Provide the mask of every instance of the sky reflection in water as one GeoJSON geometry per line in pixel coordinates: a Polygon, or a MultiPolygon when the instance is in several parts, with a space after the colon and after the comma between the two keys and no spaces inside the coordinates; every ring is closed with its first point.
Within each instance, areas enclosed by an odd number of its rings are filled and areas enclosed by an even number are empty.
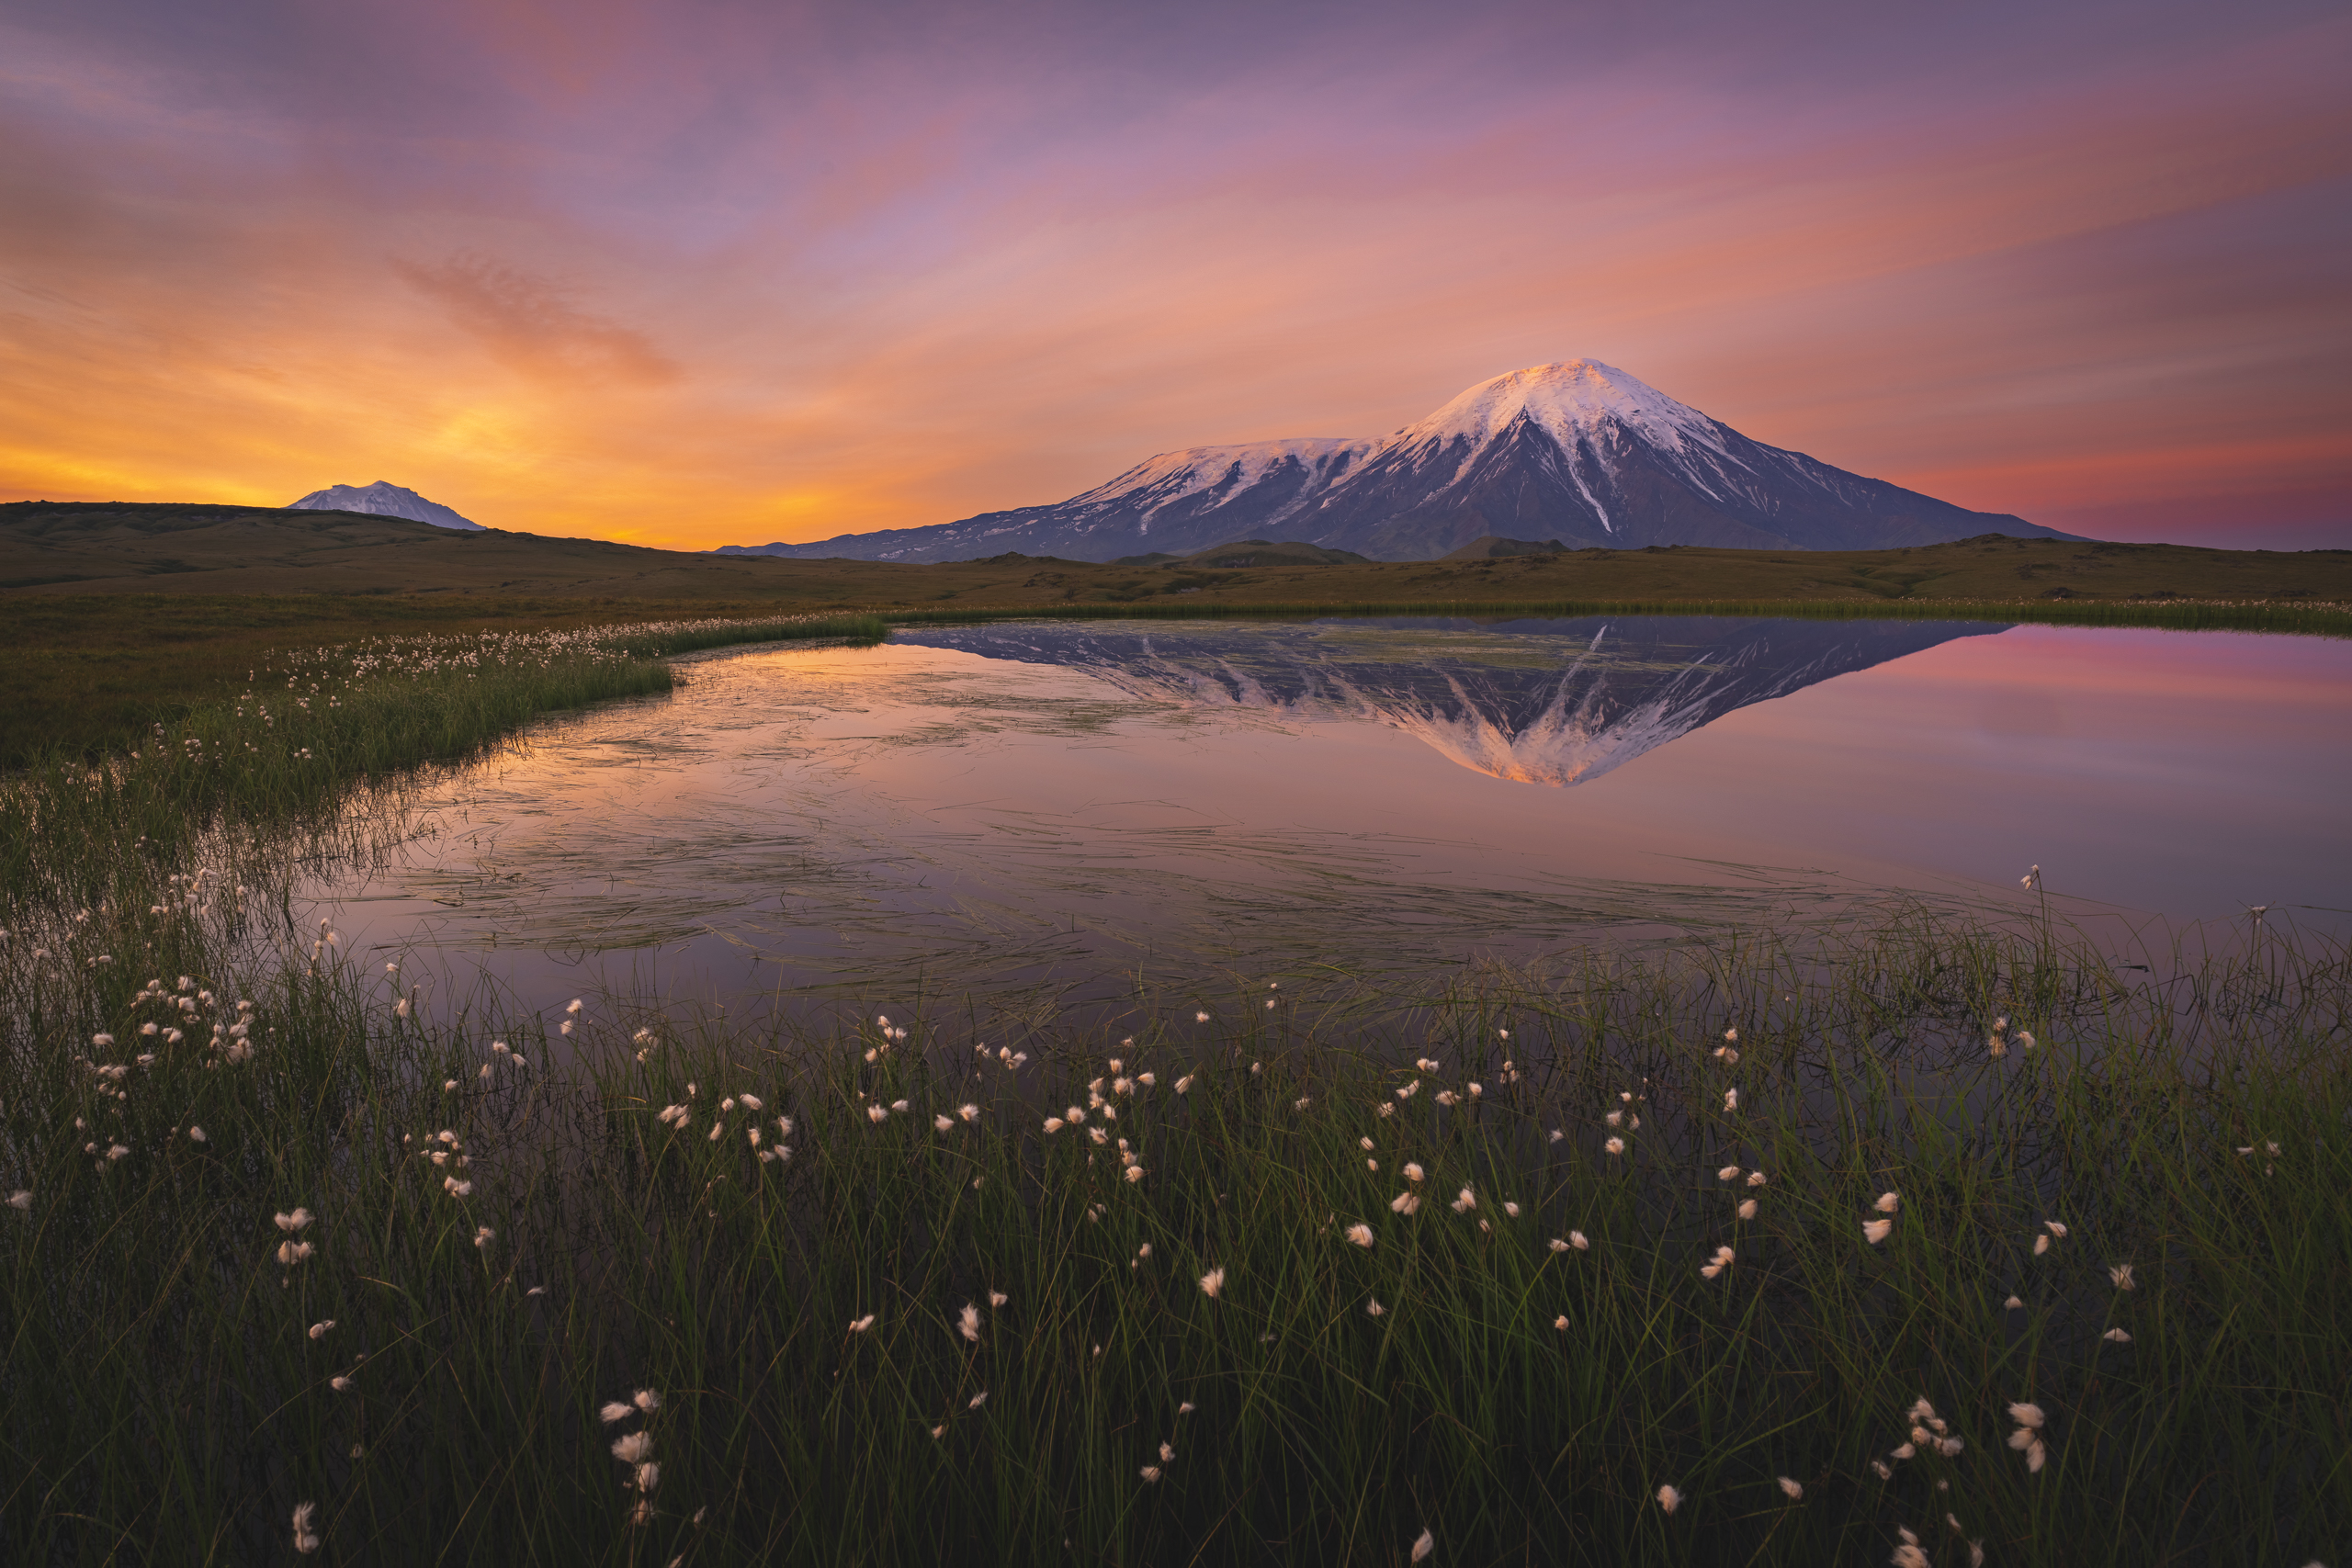
{"type": "MultiPolygon", "coordinates": [[[[764,651],[698,662],[679,694],[549,721],[523,748],[435,788],[430,832],[373,876],[335,888],[326,906],[359,944],[434,948],[460,973],[477,959],[527,995],[612,983],[713,998],[819,986],[862,996],[1049,994],[1141,967],[1165,979],[1285,973],[1325,962],[1413,974],[1479,955],[1532,958],[1602,930],[1654,935],[1895,887],[2006,901],[2030,863],[2061,893],[2183,919],[2241,917],[2247,903],[2343,909],[2352,840],[2339,799],[2352,760],[2352,645],[2310,638],[1965,624],[1623,617],[1520,622],[1071,623],[923,629],[876,649],[764,651]]],[[[2341,916],[2303,909],[2297,919],[2341,930],[2341,916]]]]}

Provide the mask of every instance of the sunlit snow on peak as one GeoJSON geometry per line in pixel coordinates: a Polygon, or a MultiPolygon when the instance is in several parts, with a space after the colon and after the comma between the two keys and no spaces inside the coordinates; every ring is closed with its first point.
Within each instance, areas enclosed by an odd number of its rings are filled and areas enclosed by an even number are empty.
{"type": "Polygon", "coordinates": [[[1414,448],[1433,441],[1442,446],[1462,435],[1476,448],[1484,446],[1522,415],[1566,451],[1575,451],[1578,438],[1611,418],[1655,446],[1680,452],[1688,440],[1720,452],[1724,444],[1714,421],[1619,369],[1593,360],[1578,359],[1514,370],[1470,388],[1430,415],[1385,440],[1383,449],[1414,448]]]}

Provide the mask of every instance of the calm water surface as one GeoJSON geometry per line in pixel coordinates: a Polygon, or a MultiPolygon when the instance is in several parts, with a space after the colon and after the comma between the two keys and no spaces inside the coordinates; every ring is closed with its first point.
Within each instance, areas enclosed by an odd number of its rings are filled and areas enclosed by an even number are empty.
{"type": "Polygon", "coordinates": [[[1323,964],[1414,975],[1487,956],[1529,960],[1606,931],[1647,939],[1905,888],[1944,900],[2013,905],[2029,863],[2076,910],[2108,907],[2183,921],[2243,919],[2253,903],[2306,925],[2342,931],[2352,899],[2352,643],[2286,637],[1938,623],[1636,617],[1574,620],[1027,624],[919,630],[877,648],[757,651],[695,661],[679,693],[544,723],[521,748],[435,787],[419,836],[375,874],[316,889],[320,904],[360,946],[420,950],[455,978],[481,966],[529,997],[607,984],[722,1000],[749,993],[1069,995],[1137,971],[1169,980],[1295,973],[1323,964]]]}

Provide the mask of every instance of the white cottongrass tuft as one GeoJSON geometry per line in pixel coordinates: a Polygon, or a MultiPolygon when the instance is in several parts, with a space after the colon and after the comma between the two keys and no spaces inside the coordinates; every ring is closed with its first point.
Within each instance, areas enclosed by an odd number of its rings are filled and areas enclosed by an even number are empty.
{"type": "Polygon", "coordinates": [[[877,1124],[887,1121],[889,1112],[887,1107],[877,1104],[867,1106],[866,1112],[869,1122],[877,1124]]]}
{"type": "Polygon", "coordinates": [[[1587,1235],[1579,1230],[1571,1230],[1567,1238],[1570,1246],[1577,1251],[1589,1251],[1590,1244],[1587,1235]]]}
{"type": "Polygon", "coordinates": [[[300,1504],[293,1509],[291,1518],[293,1548],[298,1553],[306,1554],[316,1553],[322,1543],[321,1539],[311,1529],[317,1505],[311,1502],[306,1501],[300,1504]]]}
{"type": "Polygon", "coordinates": [[[1365,1310],[1367,1315],[1375,1318],[1385,1315],[1388,1309],[1375,1298],[1370,1298],[1368,1302],[1365,1310]]]}
{"type": "Polygon", "coordinates": [[[32,1205],[33,1194],[29,1190],[17,1190],[10,1192],[6,1200],[7,1205],[21,1212],[28,1212],[32,1205]]]}
{"type": "Polygon", "coordinates": [[[1872,1245],[1878,1245],[1885,1239],[1893,1228],[1893,1221],[1889,1219],[1879,1219],[1865,1222],[1862,1226],[1863,1235],[1867,1242],[1872,1245]]]}
{"type": "Polygon", "coordinates": [[[275,1224],[281,1231],[291,1233],[299,1232],[311,1224],[316,1217],[306,1208],[299,1207],[289,1213],[277,1213],[274,1217],[275,1224]]]}
{"type": "Polygon", "coordinates": [[[2110,1278],[2116,1289],[2128,1292],[2135,1288],[2134,1271],[2132,1263],[2126,1262],[2111,1267],[2109,1270],[2110,1278]]]}
{"type": "Polygon", "coordinates": [[[1612,1136],[1604,1142],[1603,1150],[1611,1156],[1621,1156],[1624,1153],[1626,1146],[1624,1140],[1621,1137],[1612,1136]]]}
{"type": "Polygon", "coordinates": [[[1221,1266],[1211,1269],[1199,1278],[1201,1291],[1211,1299],[1219,1299],[1226,1281],[1226,1271],[1221,1266]]]}
{"type": "Polygon", "coordinates": [[[1204,1010],[1198,1010],[1195,1014],[1195,1023],[1204,1023],[1210,1021],[1210,1014],[1204,1010]]]}
{"type": "Polygon", "coordinates": [[[650,1414],[658,1410],[662,1403],[660,1395],[654,1391],[648,1389],[639,1389],[633,1395],[632,1402],[639,1411],[650,1414]]]}
{"type": "Polygon", "coordinates": [[[2039,1257],[2047,1253],[2051,1245],[2051,1238],[2045,1235],[2036,1235],[2032,1251],[2034,1256],[2039,1257]]]}
{"type": "Polygon", "coordinates": [[[1738,1218],[1743,1221],[1752,1221],[1757,1217],[1758,1207],[1758,1201],[1752,1198],[1740,1202],[1736,1211],[1738,1218]]]}
{"type": "Polygon", "coordinates": [[[1872,1208],[1882,1214],[1893,1215],[1898,1211],[1901,1201],[1900,1195],[1893,1190],[1883,1193],[1873,1201],[1872,1208]]]}
{"type": "Polygon", "coordinates": [[[876,1321],[876,1314],[869,1314],[860,1318],[853,1320],[848,1326],[848,1332],[861,1334],[870,1331],[876,1321]]]}
{"type": "Polygon", "coordinates": [[[1724,1182],[1730,1182],[1738,1179],[1742,1174],[1742,1168],[1736,1165],[1727,1165],[1717,1171],[1718,1180],[1724,1182]]]}
{"type": "Polygon", "coordinates": [[[611,1451],[616,1460],[625,1464],[635,1465],[648,1461],[652,1451],[651,1439],[648,1434],[639,1431],[627,1434],[615,1440],[611,1445],[611,1451]]]}
{"type": "Polygon", "coordinates": [[[1739,1092],[1736,1087],[1725,1091],[1724,1108],[1726,1112],[1736,1112],[1738,1109],[1739,1092]]]}
{"type": "Polygon", "coordinates": [[[2103,1339],[2118,1344],[2130,1344],[2133,1338],[2128,1331],[2119,1326],[2109,1329],[2102,1337],[2103,1339]]]}
{"type": "Polygon", "coordinates": [[[308,1330],[308,1337],[314,1341],[322,1339],[336,1326],[336,1320],[323,1320],[311,1325],[308,1330]]]}
{"type": "MultiPolygon", "coordinates": [[[[1009,1303],[1009,1295],[1003,1292],[992,1291],[988,1293],[988,1299],[992,1309],[1000,1309],[1009,1303]]],[[[1149,1250],[1147,1244],[1146,1251],[1149,1250]]]]}
{"type": "Polygon", "coordinates": [[[1473,1189],[1465,1184],[1459,1190],[1456,1198],[1450,1206],[1457,1213],[1466,1213],[1477,1207],[1477,1201],[1473,1189]]]}
{"type": "Polygon", "coordinates": [[[969,1342],[976,1343],[979,1342],[981,1316],[976,1305],[967,1302],[959,1314],[957,1325],[958,1332],[969,1342]]]}
{"type": "Polygon", "coordinates": [[[1425,1168],[1417,1162],[1408,1162],[1402,1168],[1402,1174],[1410,1181],[1418,1183],[1424,1179],[1425,1168]]]}
{"type": "Polygon", "coordinates": [[[2025,1304],[2020,1297],[2012,1294],[2004,1303],[2006,1310],[2021,1310],[2025,1304]]]}
{"type": "Polygon", "coordinates": [[[1361,1247],[1369,1248],[1374,1245],[1374,1235],[1369,1224],[1359,1223],[1348,1227],[1345,1233],[1346,1240],[1361,1247]]]}
{"type": "Polygon", "coordinates": [[[1148,1465],[1139,1469],[1139,1473],[1145,1483],[1155,1483],[1161,1479],[1162,1472],[1159,1466],[1148,1465]]]}
{"type": "Polygon", "coordinates": [[[1393,1199],[1389,1206],[1396,1213],[1401,1215],[1410,1215],[1417,1213],[1421,1201],[1417,1194],[1408,1191],[1393,1199]]]}
{"type": "Polygon", "coordinates": [[[2046,1415],[2037,1404],[2027,1402],[2011,1403],[2007,1408],[2007,1415],[2022,1427],[2039,1429],[2045,1424],[2046,1415]]]}
{"type": "Polygon", "coordinates": [[[605,1404],[599,1410],[599,1418],[604,1423],[609,1425],[629,1417],[638,1413],[629,1403],[616,1401],[605,1404]]]}
{"type": "Polygon", "coordinates": [[[1792,1478],[1786,1476],[1779,1476],[1777,1480],[1778,1484],[1787,1497],[1792,1500],[1801,1500],[1804,1494],[1804,1486],[1792,1478]]]}
{"type": "Polygon", "coordinates": [[[1734,1250],[1726,1246],[1718,1246],[1711,1262],[1702,1266],[1700,1271],[1704,1278],[1713,1279],[1717,1277],[1733,1264],[1735,1257],[1734,1250]]]}
{"type": "Polygon", "coordinates": [[[1569,1320],[1564,1314],[1555,1317],[1553,1326],[1558,1331],[1566,1332],[1569,1325],[1569,1320]]]}
{"type": "Polygon", "coordinates": [[[1669,1483],[1661,1485],[1657,1492],[1657,1501],[1662,1511],[1669,1515],[1673,1514],[1680,1505],[1682,1496],[1678,1488],[1669,1483]]]}
{"type": "Polygon", "coordinates": [[[1409,1553],[1409,1562],[1419,1562],[1429,1558],[1434,1550],[1434,1540],[1432,1532],[1426,1528],[1412,1544],[1409,1553]]]}

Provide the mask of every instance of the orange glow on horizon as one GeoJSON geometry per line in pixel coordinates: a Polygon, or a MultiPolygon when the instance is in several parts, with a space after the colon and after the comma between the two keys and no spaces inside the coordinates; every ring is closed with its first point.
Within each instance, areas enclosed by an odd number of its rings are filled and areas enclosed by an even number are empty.
{"type": "Polygon", "coordinates": [[[2352,18],[2195,28],[2118,58],[2088,29],[2071,66],[1989,28],[1939,72],[1878,83],[1847,58],[1914,62],[1899,29],[1856,42],[1833,17],[1783,53],[1771,28],[1623,57],[1512,5],[1441,39],[1411,12],[1366,22],[1319,76],[1278,49],[1255,64],[1155,33],[1171,85],[1133,73],[1133,18],[980,41],[947,26],[935,51],[822,7],[688,22],[647,6],[596,0],[558,28],[532,6],[429,4],[388,33],[360,6],[320,36],[381,64],[381,83],[305,89],[308,57],[232,36],[183,45],[59,23],[0,35],[0,145],[13,179],[0,233],[0,498],[282,503],[324,485],[390,479],[492,526],[695,549],[917,525],[1069,498],[1160,450],[1293,435],[1377,436],[1492,374],[1578,355],[1603,359],[1758,439],[1970,506],[2052,524],[2162,506],[2171,536],[2227,544],[2233,525],[2337,522],[2352,544],[2352,311],[2333,269],[2352,157],[2352,18]]]}

